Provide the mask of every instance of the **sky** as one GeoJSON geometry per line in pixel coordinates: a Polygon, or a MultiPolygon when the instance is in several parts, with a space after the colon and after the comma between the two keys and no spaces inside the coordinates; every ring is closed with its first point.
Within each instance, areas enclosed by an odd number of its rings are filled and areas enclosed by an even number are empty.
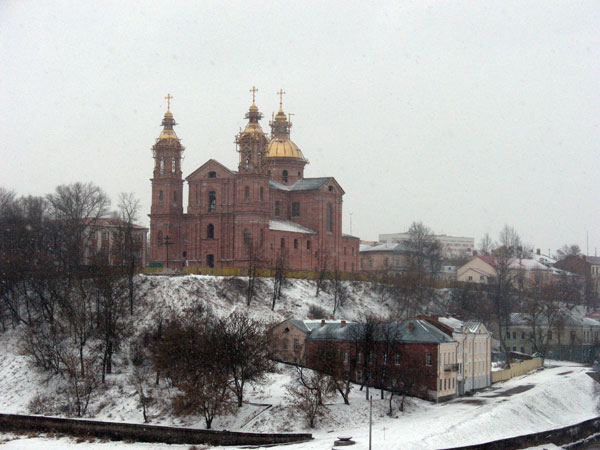
{"type": "Polygon", "coordinates": [[[591,254],[600,249],[600,4],[597,0],[465,1],[239,1],[117,2],[1,0],[0,5],[0,107],[3,186],[21,195],[45,195],[58,185],[81,181],[99,184],[116,203],[120,192],[133,192],[142,202],[140,223],[148,224],[153,163],[151,148],[160,131],[168,92],[174,97],[170,106],[178,125],[175,130],[185,146],[184,178],[211,157],[236,170],[238,159],[233,140],[251,103],[250,87],[257,86],[256,104],[265,115],[261,126],[268,131],[268,119],[278,108],[277,90],[284,88],[283,110],[293,113],[292,138],[310,162],[305,171],[307,177],[334,176],[344,189],[343,231],[373,241],[381,233],[405,232],[413,221],[421,221],[436,233],[474,237],[477,243],[487,231],[494,239],[505,224],[513,226],[525,242],[546,252],[575,242],[591,254]]]}

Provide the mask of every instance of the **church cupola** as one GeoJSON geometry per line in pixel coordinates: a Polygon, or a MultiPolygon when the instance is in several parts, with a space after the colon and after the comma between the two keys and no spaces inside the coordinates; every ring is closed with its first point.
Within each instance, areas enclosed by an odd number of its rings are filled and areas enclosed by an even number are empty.
{"type": "Polygon", "coordinates": [[[303,173],[304,167],[308,162],[298,147],[290,138],[290,131],[292,124],[287,118],[282,106],[282,98],[285,93],[281,88],[278,93],[280,100],[280,107],[278,112],[269,124],[271,128],[271,140],[268,146],[266,155],[268,162],[271,176],[274,180],[284,184],[291,184],[298,180],[303,178],[303,173]]]}
{"type": "Polygon", "coordinates": [[[252,104],[249,109],[249,111],[245,116],[248,122],[244,130],[237,135],[235,142],[238,146],[237,150],[240,155],[240,160],[238,168],[240,173],[266,173],[265,154],[268,140],[261,127],[259,121],[263,116],[259,110],[255,103],[255,93],[259,90],[254,87],[249,91],[252,92],[252,104]]]}

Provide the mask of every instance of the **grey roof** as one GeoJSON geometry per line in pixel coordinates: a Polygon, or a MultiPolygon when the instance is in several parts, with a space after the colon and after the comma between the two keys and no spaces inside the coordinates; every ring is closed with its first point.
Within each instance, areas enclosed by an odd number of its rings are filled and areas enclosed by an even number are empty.
{"type": "Polygon", "coordinates": [[[298,320],[294,319],[289,322],[294,325],[303,331],[309,332],[313,329],[321,326],[322,320],[325,320],[326,324],[330,324],[335,323],[340,324],[341,320],[330,320],[320,319],[298,320]]]}
{"type": "Polygon", "coordinates": [[[600,265],[600,257],[594,256],[586,256],[586,261],[594,265],[600,265]]]}
{"type": "MultiPolygon", "coordinates": [[[[435,344],[455,342],[452,338],[425,320],[418,319],[384,324],[376,324],[375,333],[375,341],[386,341],[386,336],[390,336],[394,342],[415,343],[431,343],[435,344]],[[411,332],[409,328],[409,323],[413,323],[414,327],[411,332]]],[[[307,336],[307,340],[314,341],[353,341],[362,335],[364,324],[360,323],[348,323],[342,327],[340,323],[332,323],[313,328],[307,336]]]]}
{"type": "Polygon", "coordinates": [[[368,252],[404,252],[409,251],[407,247],[401,243],[381,243],[376,245],[372,246],[365,247],[361,246],[360,251],[361,253],[368,252]]]}
{"type": "MultiPolygon", "coordinates": [[[[560,313],[564,321],[564,325],[580,327],[600,327],[600,322],[594,319],[585,317],[578,317],[570,311],[565,310],[560,313]]],[[[510,325],[530,326],[532,322],[532,315],[525,313],[512,313],[510,316],[510,325]]],[[[540,315],[535,318],[536,325],[541,326],[548,325],[548,317],[545,315],[540,315]]],[[[555,318],[555,323],[557,323],[555,318]]]]}
{"type": "Polygon", "coordinates": [[[304,178],[297,181],[291,185],[284,185],[280,183],[273,180],[269,180],[269,184],[271,188],[279,190],[288,191],[305,191],[316,190],[318,189],[331,179],[331,177],[322,177],[320,178],[304,178]]]}

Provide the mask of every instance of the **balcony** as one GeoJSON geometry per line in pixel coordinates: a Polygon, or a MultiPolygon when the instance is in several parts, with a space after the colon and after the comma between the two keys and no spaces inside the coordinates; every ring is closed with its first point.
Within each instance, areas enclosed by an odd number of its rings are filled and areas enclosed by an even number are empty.
{"type": "Polygon", "coordinates": [[[444,372],[458,372],[459,366],[458,364],[445,364],[444,367],[444,372]]]}

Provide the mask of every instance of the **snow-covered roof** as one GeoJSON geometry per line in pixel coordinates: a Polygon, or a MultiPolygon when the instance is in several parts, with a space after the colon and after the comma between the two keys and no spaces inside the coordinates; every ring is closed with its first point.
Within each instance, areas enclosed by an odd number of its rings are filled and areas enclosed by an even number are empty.
{"type": "Polygon", "coordinates": [[[281,231],[301,233],[310,234],[317,234],[314,231],[301,225],[294,222],[287,220],[273,219],[269,221],[269,229],[273,231],[281,231]]]}
{"type": "Polygon", "coordinates": [[[538,262],[547,264],[552,265],[558,261],[547,255],[539,254],[535,254],[534,253],[532,258],[536,260],[538,262]]]}
{"type": "Polygon", "coordinates": [[[297,181],[293,184],[289,185],[285,185],[280,183],[273,180],[269,180],[270,187],[278,190],[289,191],[305,191],[316,190],[318,189],[329,180],[332,178],[330,177],[323,177],[319,178],[304,178],[297,181]]]}
{"type": "MultiPolygon", "coordinates": [[[[290,320],[290,324],[291,323],[300,329],[306,332],[310,332],[313,329],[321,326],[323,320],[325,321],[325,324],[341,324],[342,320],[335,320],[317,319],[309,319],[307,320],[290,320]]],[[[347,323],[351,323],[349,320],[347,323]]]]}
{"type": "Polygon", "coordinates": [[[381,252],[390,251],[394,252],[407,251],[407,248],[403,244],[399,243],[382,243],[373,246],[363,245],[360,246],[360,252],[381,252]]]}
{"type": "MultiPolygon", "coordinates": [[[[443,343],[456,342],[452,338],[425,320],[418,319],[389,323],[385,324],[381,323],[375,325],[374,336],[375,341],[383,341],[389,338],[395,342],[420,343],[432,343],[436,344],[443,343]]],[[[364,325],[361,323],[347,323],[344,327],[339,323],[329,323],[324,326],[314,328],[307,337],[307,341],[352,341],[362,334],[362,329],[364,325]]]]}
{"type": "MultiPolygon", "coordinates": [[[[564,321],[563,324],[570,326],[593,327],[600,327],[600,321],[587,317],[582,317],[575,314],[571,311],[564,310],[560,314],[564,321]]],[[[524,325],[529,326],[532,322],[532,315],[525,313],[512,313],[510,316],[510,325],[524,325]]],[[[548,317],[545,315],[540,315],[535,318],[535,321],[538,326],[548,324],[548,317]]]]}
{"type": "Polygon", "coordinates": [[[477,332],[479,328],[484,324],[478,321],[462,321],[456,318],[452,317],[439,317],[438,320],[439,322],[452,328],[456,332],[463,332],[463,327],[467,328],[469,332],[473,333],[477,332]]]}

